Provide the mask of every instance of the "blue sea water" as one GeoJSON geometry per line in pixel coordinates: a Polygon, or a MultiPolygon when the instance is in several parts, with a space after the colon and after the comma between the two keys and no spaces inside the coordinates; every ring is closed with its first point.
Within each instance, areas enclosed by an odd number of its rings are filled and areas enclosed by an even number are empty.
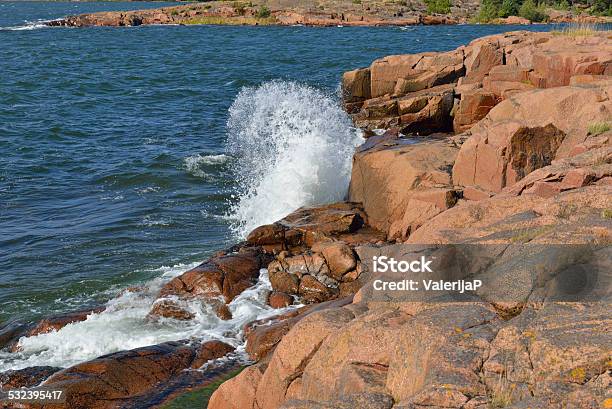
{"type": "MultiPolygon", "coordinates": [[[[275,93],[291,82],[305,84],[334,100],[343,71],[370,64],[374,59],[390,54],[449,50],[480,36],[516,29],[547,30],[547,26],[522,27],[474,25],[396,28],[356,28],[165,26],[126,28],[43,28],[35,22],[83,12],[159,7],[167,3],[87,2],[0,2],[0,324],[9,320],[31,320],[41,316],[103,303],[124,287],[141,284],[162,275],[165,266],[183,269],[237,238],[232,227],[230,202],[236,199],[237,179],[242,163],[227,151],[229,109],[242,89],[247,102],[238,106],[262,103],[264,89],[249,99],[247,90],[275,80],[275,93]]],[[[260,126],[243,129],[254,139],[268,135],[260,126]]],[[[298,104],[320,104],[319,99],[288,98],[298,104]]],[[[261,214],[267,214],[277,203],[272,199],[262,205],[261,214]]],[[[304,187],[293,183],[279,187],[287,192],[304,187]]],[[[300,130],[288,127],[287,131],[299,134],[300,130]]]]}

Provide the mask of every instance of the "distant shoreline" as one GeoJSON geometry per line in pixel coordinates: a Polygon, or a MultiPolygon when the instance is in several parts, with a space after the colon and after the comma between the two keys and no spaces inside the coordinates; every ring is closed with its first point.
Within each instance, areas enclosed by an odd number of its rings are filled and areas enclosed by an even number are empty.
{"type": "MultiPolygon", "coordinates": [[[[61,26],[78,27],[101,26],[180,25],[268,25],[289,26],[296,25],[329,27],[338,26],[395,26],[468,24],[473,21],[474,16],[478,9],[478,2],[473,2],[463,8],[458,8],[447,14],[429,13],[425,7],[403,7],[401,2],[375,7],[368,4],[361,4],[361,0],[332,2],[321,4],[316,7],[305,2],[293,7],[279,7],[271,0],[256,3],[240,1],[177,2],[178,6],[172,6],[140,10],[102,12],[69,16],[48,22],[48,26],[61,26]]],[[[550,17],[548,24],[573,23],[602,24],[612,22],[612,18],[581,15],[575,16],[570,13],[561,13],[550,17]]],[[[529,25],[533,23],[524,17],[511,16],[493,20],[487,24],[529,25]]]]}

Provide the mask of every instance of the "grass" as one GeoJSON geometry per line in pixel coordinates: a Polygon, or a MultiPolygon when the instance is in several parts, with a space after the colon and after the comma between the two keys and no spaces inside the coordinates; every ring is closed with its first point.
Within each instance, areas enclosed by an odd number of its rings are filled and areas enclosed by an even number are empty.
{"type": "Polygon", "coordinates": [[[525,243],[531,241],[537,237],[547,233],[552,230],[552,226],[541,226],[543,227],[528,229],[520,230],[518,233],[510,238],[511,242],[516,243],[525,243]]]}
{"type": "Polygon", "coordinates": [[[184,24],[193,25],[273,25],[277,23],[277,20],[273,17],[260,18],[256,17],[231,17],[209,16],[202,16],[189,20],[185,21],[184,24]]]}
{"type": "Polygon", "coordinates": [[[562,219],[568,219],[574,214],[577,212],[578,208],[575,204],[571,203],[561,203],[557,212],[557,217],[561,218],[562,219]]]}
{"type": "Polygon", "coordinates": [[[606,31],[603,25],[601,25],[590,23],[577,23],[575,24],[570,24],[561,30],[556,30],[552,32],[554,35],[558,35],[567,36],[573,38],[583,37],[590,36],[594,35],[600,32],[606,31]]]}
{"type": "Polygon", "coordinates": [[[591,123],[588,128],[588,133],[591,135],[595,136],[603,133],[609,131],[612,127],[611,123],[609,122],[594,122],[596,123],[591,123]]]}
{"type": "Polygon", "coordinates": [[[612,208],[609,208],[602,210],[601,217],[605,219],[612,219],[612,208]]]}
{"type": "Polygon", "coordinates": [[[160,406],[159,409],[193,409],[197,408],[199,409],[207,407],[209,399],[217,388],[224,382],[238,375],[243,369],[243,367],[227,374],[217,381],[210,384],[205,387],[193,390],[178,396],[178,397],[160,406]]]}
{"type": "Polygon", "coordinates": [[[500,374],[499,379],[495,388],[489,391],[489,408],[494,409],[505,408],[513,403],[513,396],[516,385],[509,382],[507,375],[508,366],[505,363],[504,367],[504,371],[500,374]]]}

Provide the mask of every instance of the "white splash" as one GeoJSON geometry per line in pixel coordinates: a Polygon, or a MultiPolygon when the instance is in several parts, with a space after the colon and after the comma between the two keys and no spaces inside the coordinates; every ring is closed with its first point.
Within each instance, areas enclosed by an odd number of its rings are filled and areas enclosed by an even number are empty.
{"type": "Polygon", "coordinates": [[[206,178],[210,176],[205,170],[205,166],[211,166],[220,165],[226,163],[230,158],[230,156],[223,154],[204,155],[200,154],[195,154],[185,158],[183,164],[186,171],[192,175],[198,177],[202,178],[206,178]]]}
{"type": "Polygon", "coordinates": [[[312,87],[292,82],[272,81],[255,88],[243,88],[231,106],[228,124],[228,151],[239,160],[234,170],[239,184],[238,197],[231,210],[235,233],[243,238],[255,227],[278,220],[301,206],[327,203],[342,200],[347,192],[354,150],[363,140],[347,115],[338,104],[336,98],[312,87]]]}
{"type": "Polygon", "coordinates": [[[227,321],[220,320],[208,306],[196,301],[186,304],[186,308],[196,316],[191,321],[180,321],[169,319],[154,321],[146,318],[163,283],[198,264],[189,265],[181,265],[160,268],[160,277],[149,282],[144,291],[131,292],[127,291],[117,298],[109,301],[104,312],[90,315],[85,321],[70,324],[57,331],[30,337],[21,338],[19,342],[20,352],[14,353],[0,352],[0,372],[12,369],[20,369],[33,366],[49,366],[66,367],[110,353],[176,340],[195,338],[205,340],[218,339],[237,347],[240,352],[243,348],[242,328],[246,323],[284,312],[287,309],[275,310],[266,304],[266,298],[271,288],[266,269],[262,270],[257,284],[239,295],[228,306],[234,317],[227,321]]]}

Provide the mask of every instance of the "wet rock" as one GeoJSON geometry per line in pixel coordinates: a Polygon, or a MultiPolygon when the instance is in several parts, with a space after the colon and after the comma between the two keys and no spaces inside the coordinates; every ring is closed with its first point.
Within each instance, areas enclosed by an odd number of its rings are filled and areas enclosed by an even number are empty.
{"type": "Polygon", "coordinates": [[[213,310],[219,319],[227,321],[230,320],[234,317],[233,316],[227,304],[226,304],[222,302],[216,302],[218,303],[213,303],[213,310]]]}
{"type": "Polygon", "coordinates": [[[299,294],[302,300],[308,303],[325,301],[330,298],[333,298],[337,293],[338,282],[332,278],[327,264],[323,256],[318,253],[305,254],[289,257],[280,258],[269,265],[268,270],[273,290],[295,295],[299,294]]]}
{"type": "Polygon", "coordinates": [[[294,295],[298,295],[299,285],[299,278],[295,275],[287,272],[283,270],[279,267],[279,269],[270,268],[269,275],[272,287],[276,291],[288,294],[294,295]]]}
{"type": "Polygon", "coordinates": [[[0,328],[0,349],[12,349],[21,336],[27,335],[28,330],[30,330],[32,326],[25,323],[20,322],[16,321],[10,321],[1,327],[0,328]]]}
{"type": "Polygon", "coordinates": [[[294,299],[289,295],[283,292],[273,291],[268,297],[268,305],[275,309],[284,308],[292,304],[294,299]]]}
{"type": "Polygon", "coordinates": [[[322,283],[314,277],[310,275],[304,275],[301,280],[298,293],[303,301],[308,304],[313,303],[319,303],[328,300],[336,295],[338,291],[334,291],[322,283]]]}
{"type": "Polygon", "coordinates": [[[100,313],[105,310],[105,307],[98,307],[96,308],[62,314],[57,315],[43,319],[36,324],[27,334],[27,336],[33,336],[59,330],[65,326],[72,323],[84,321],[88,318],[89,315],[100,313]]]}
{"type": "Polygon", "coordinates": [[[165,300],[161,300],[156,302],[149,313],[149,317],[163,317],[170,318],[178,320],[192,320],[195,316],[192,312],[188,311],[180,306],[176,302],[169,300],[165,300]]]}
{"type": "Polygon", "coordinates": [[[259,248],[243,247],[237,252],[214,257],[194,268],[173,279],[162,288],[160,297],[176,296],[180,298],[186,298],[197,297],[203,299],[212,299],[223,298],[227,304],[243,291],[255,284],[261,268],[265,268],[269,260],[259,248]]]}
{"type": "Polygon", "coordinates": [[[33,367],[17,370],[11,370],[1,373],[0,374],[0,388],[5,390],[23,388],[30,388],[38,385],[55,373],[62,369],[60,368],[45,366],[40,366],[38,367],[33,367]]]}
{"type": "Polygon", "coordinates": [[[222,357],[234,351],[235,349],[234,347],[223,342],[216,340],[203,342],[196,351],[195,359],[191,362],[191,367],[196,369],[201,367],[208,362],[222,357]]]}
{"type": "Polygon", "coordinates": [[[186,369],[193,367],[200,367],[206,360],[220,357],[229,352],[232,348],[216,341],[198,347],[190,345],[186,342],[170,342],[107,355],[57,372],[44,382],[44,386],[50,389],[63,389],[66,395],[66,405],[71,408],[111,408],[128,399],[133,399],[151,393],[152,389],[168,381],[186,369]]]}

